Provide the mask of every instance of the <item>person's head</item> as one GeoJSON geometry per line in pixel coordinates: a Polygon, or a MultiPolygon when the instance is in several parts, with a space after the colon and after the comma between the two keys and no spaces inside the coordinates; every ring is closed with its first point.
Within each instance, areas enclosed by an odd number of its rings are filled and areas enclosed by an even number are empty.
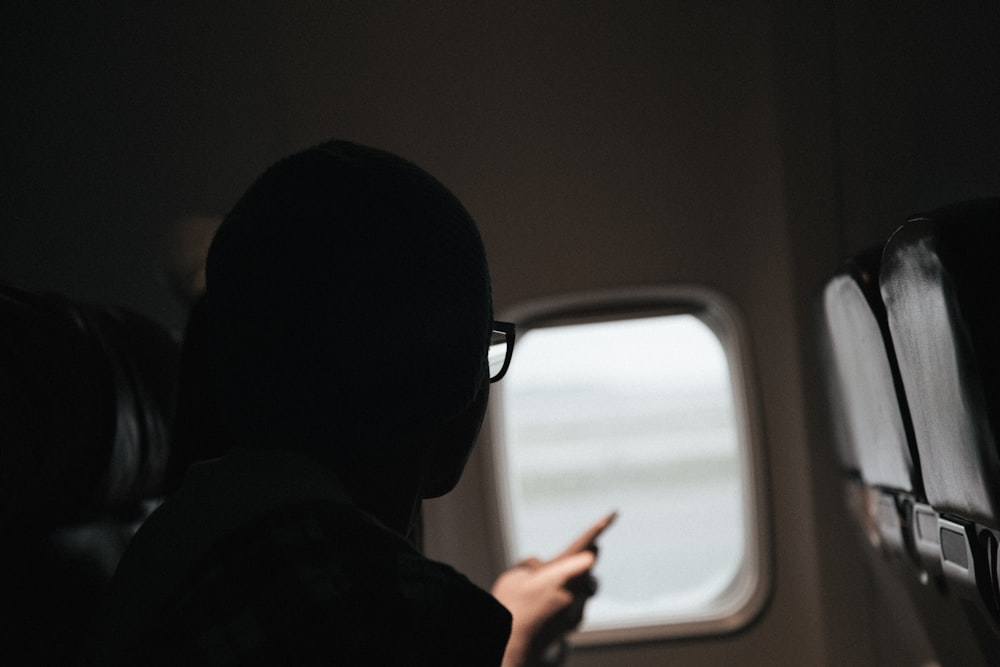
{"type": "Polygon", "coordinates": [[[490,281],[484,249],[475,223],[459,201],[437,180],[411,163],[386,152],[336,140],[295,154],[276,163],[253,184],[225,219],[213,241],[207,263],[208,342],[220,423],[237,444],[248,447],[296,449],[314,453],[339,466],[389,466],[417,448],[452,438],[442,466],[463,464],[477,432],[488,391],[487,352],[492,320],[490,281]]]}

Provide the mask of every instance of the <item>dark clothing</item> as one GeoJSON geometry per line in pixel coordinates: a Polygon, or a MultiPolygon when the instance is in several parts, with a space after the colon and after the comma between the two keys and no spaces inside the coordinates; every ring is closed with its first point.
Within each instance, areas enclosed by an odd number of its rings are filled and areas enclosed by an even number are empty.
{"type": "Polygon", "coordinates": [[[336,482],[303,457],[281,452],[238,452],[203,466],[153,518],[139,533],[120,570],[106,636],[112,644],[124,643],[106,657],[115,664],[177,665],[284,664],[369,665],[500,665],[510,628],[510,615],[496,600],[450,568],[422,557],[405,540],[347,502],[336,482]],[[212,488],[221,503],[206,506],[208,526],[184,525],[182,510],[212,488]],[[142,579],[164,578],[150,591],[142,579]],[[290,486],[301,474],[304,483],[290,486]]]}

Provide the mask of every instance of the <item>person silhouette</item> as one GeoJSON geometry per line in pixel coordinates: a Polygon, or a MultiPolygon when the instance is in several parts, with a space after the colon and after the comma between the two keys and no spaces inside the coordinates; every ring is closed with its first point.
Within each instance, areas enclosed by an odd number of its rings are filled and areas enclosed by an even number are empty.
{"type": "Polygon", "coordinates": [[[219,457],[190,466],[178,488],[140,528],[120,564],[109,592],[98,662],[102,664],[188,664],[541,665],[547,645],[578,624],[592,585],[596,537],[612,519],[603,519],[553,561],[528,560],[499,577],[490,596],[449,567],[425,558],[410,540],[423,499],[444,495],[457,483],[482,425],[491,382],[503,377],[513,345],[513,328],[493,321],[490,277],[481,238],[469,213],[439,181],[409,161],[379,149],[333,140],[282,159],[259,177],[222,222],[211,244],[206,266],[203,363],[207,371],[210,424],[193,436],[214,442],[219,457]],[[508,348],[493,369],[488,359],[494,340],[508,348]]]}

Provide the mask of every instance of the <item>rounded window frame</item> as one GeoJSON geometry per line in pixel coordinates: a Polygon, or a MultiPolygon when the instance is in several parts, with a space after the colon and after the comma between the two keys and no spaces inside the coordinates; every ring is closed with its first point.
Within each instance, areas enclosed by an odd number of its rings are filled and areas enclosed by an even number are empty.
{"type": "MultiPolygon", "coordinates": [[[[574,633],[570,642],[581,648],[614,644],[731,634],[745,628],[759,616],[770,597],[772,585],[771,531],[767,506],[763,437],[756,397],[750,342],[746,328],[733,303],[715,290],[698,286],[642,286],[628,288],[584,291],[528,300],[503,310],[499,318],[516,323],[520,336],[537,327],[644,316],[689,314],[701,319],[718,338],[725,353],[731,375],[743,482],[744,532],[746,555],[733,585],[723,598],[724,603],[707,609],[705,613],[678,618],[662,624],[591,630],[574,633]]],[[[515,558],[505,527],[512,521],[508,492],[506,462],[502,451],[503,427],[501,391],[490,400],[490,434],[486,446],[490,472],[488,480],[495,500],[492,543],[501,547],[503,561],[510,567],[515,558]]]]}

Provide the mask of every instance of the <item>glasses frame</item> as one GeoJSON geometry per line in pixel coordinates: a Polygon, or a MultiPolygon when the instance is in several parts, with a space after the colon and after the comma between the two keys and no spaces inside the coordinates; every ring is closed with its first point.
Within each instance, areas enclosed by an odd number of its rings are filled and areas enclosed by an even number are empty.
{"type": "Polygon", "coordinates": [[[495,374],[490,374],[490,383],[496,382],[503,378],[509,367],[514,347],[516,335],[516,328],[514,323],[493,320],[491,333],[501,333],[505,335],[506,342],[505,357],[502,365],[499,371],[495,374]]]}

